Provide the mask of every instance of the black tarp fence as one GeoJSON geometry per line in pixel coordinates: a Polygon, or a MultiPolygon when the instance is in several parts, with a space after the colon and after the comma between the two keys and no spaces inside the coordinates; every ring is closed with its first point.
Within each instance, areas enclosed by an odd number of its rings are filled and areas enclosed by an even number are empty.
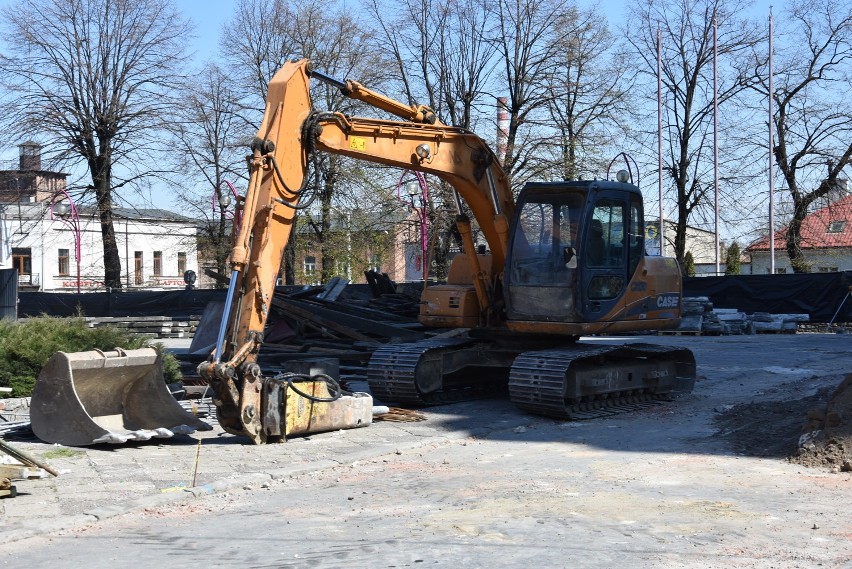
{"type": "Polygon", "coordinates": [[[685,297],[708,297],[715,308],[732,308],[748,314],[763,312],[778,314],[808,314],[812,322],[829,323],[837,312],[835,322],[852,322],[852,298],[849,298],[852,284],[852,270],[846,272],[763,275],[747,275],[685,278],[683,284],[685,297]]]}
{"type": "MultiPolygon", "coordinates": [[[[838,310],[835,322],[852,322],[852,300],[849,288],[852,284],[852,270],[840,273],[819,273],[776,275],[751,275],[684,278],[684,297],[707,296],[716,308],[733,308],[746,313],[765,312],[778,314],[801,313],[808,314],[812,322],[828,323],[838,310]]],[[[195,289],[178,291],[74,293],[19,292],[18,316],[23,317],[44,315],[57,316],[73,316],[79,314],[92,317],[170,316],[174,318],[186,318],[202,314],[207,303],[214,300],[224,301],[226,290],[195,289]]]]}
{"type": "MultiPolygon", "coordinates": [[[[167,316],[179,319],[202,315],[208,302],[225,300],[227,291],[220,289],[193,289],[189,290],[128,292],[66,293],[24,292],[19,294],[18,317],[33,317],[42,315],[65,317],[80,315],[91,317],[167,316]]],[[[343,296],[368,298],[372,295],[366,284],[349,284],[344,292],[343,296]]],[[[276,287],[276,292],[287,294],[303,293],[312,290],[316,293],[323,289],[317,287],[292,285],[276,287]]]]}
{"type": "Polygon", "coordinates": [[[206,304],[213,300],[224,300],[226,290],[195,289],[175,291],[107,292],[89,293],[65,293],[23,292],[19,294],[18,317],[33,317],[43,315],[62,317],[81,315],[91,317],[167,316],[174,318],[186,318],[203,314],[206,304]]]}

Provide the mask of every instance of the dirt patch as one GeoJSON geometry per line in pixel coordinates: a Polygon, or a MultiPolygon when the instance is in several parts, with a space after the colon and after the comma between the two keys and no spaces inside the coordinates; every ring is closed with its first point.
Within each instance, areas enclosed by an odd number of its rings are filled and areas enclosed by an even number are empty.
{"type": "Polygon", "coordinates": [[[714,420],[719,432],[718,437],[727,442],[735,453],[750,456],[782,458],[807,467],[822,468],[837,472],[852,471],[852,375],[848,375],[837,388],[826,388],[809,397],[794,399],[748,403],[721,410],[714,420]]]}
{"type": "Polygon", "coordinates": [[[719,430],[718,437],[727,442],[731,449],[738,454],[749,456],[781,458],[786,458],[796,455],[798,450],[798,441],[802,433],[802,425],[808,410],[827,401],[831,393],[831,389],[825,389],[812,396],[791,400],[766,401],[737,405],[725,410],[718,409],[719,413],[715,418],[715,425],[719,430]]]}
{"type": "Polygon", "coordinates": [[[796,456],[791,457],[791,461],[810,467],[826,467],[835,472],[852,472],[852,374],[849,374],[831,394],[827,401],[811,408],[807,411],[805,423],[799,443],[800,447],[796,456]]]}

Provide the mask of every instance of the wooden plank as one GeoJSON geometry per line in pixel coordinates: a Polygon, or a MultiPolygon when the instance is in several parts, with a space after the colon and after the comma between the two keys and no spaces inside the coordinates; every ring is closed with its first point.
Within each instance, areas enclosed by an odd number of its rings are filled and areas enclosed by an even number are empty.
{"type": "Polygon", "coordinates": [[[46,477],[47,473],[42,468],[33,468],[21,465],[0,464],[0,478],[17,479],[37,479],[46,477]]]}
{"type": "Polygon", "coordinates": [[[39,467],[45,470],[54,476],[58,476],[60,474],[49,465],[41,461],[25,452],[18,449],[1,440],[0,441],[0,451],[4,452],[17,460],[27,466],[39,467]]]}
{"type": "Polygon", "coordinates": [[[314,304],[295,300],[284,297],[274,297],[272,304],[285,311],[285,315],[289,311],[294,312],[299,316],[318,323],[356,340],[365,340],[372,339],[359,332],[365,332],[387,338],[397,338],[404,341],[412,341],[419,340],[425,337],[424,333],[348,314],[314,304]]]}
{"type": "Polygon", "coordinates": [[[280,308],[286,314],[293,314],[296,316],[355,340],[367,341],[373,339],[368,336],[359,332],[354,328],[324,316],[306,308],[303,304],[293,300],[276,297],[272,300],[272,305],[280,308]]]}
{"type": "Polygon", "coordinates": [[[316,298],[332,302],[337,299],[349,283],[349,279],[344,279],[340,277],[334,277],[325,286],[325,290],[316,296],[318,297],[316,298]]]}

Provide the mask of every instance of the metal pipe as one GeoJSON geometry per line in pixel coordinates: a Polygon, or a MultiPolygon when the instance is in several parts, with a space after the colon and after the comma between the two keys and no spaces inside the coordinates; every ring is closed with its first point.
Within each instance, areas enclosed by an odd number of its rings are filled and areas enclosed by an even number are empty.
{"type": "Polygon", "coordinates": [[[231,276],[226,301],[223,312],[214,353],[214,363],[219,363],[221,358],[223,345],[225,336],[229,322],[239,271],[233,269],[231,276]]]}
{"type": "Polygon", "coordinates": [[[714,221],[715,243],[715,273],[717,277],[720,273],[720,251],[719,228],[719,188],[718,143],[718,69],[717,65],[718,53],[718,40],[717,36],[718,30],[717,20],[714,13],[713,22],[713,110],[714,132],[713,136],[714,156],[714,221]]]}
{"type": "Polygon", "coordinates": [[[318,71],[312,70],[307,74],[312,78],[316,78],[322,82],[342,90],[346,89],[346,83],[326,75],[318,71]]]}
{"type": "Polygon", "coordinates": [[[774,145],[773,128],[773,39],[773,23],[771,7],[770,6],[769,23],[769,48],[768,71],[769,75],[768,80],[769,148],[769,232],[770,254],[770,274],[775,274],[775,250],[774,217],[774,185],[773,150],[774,145]]]}

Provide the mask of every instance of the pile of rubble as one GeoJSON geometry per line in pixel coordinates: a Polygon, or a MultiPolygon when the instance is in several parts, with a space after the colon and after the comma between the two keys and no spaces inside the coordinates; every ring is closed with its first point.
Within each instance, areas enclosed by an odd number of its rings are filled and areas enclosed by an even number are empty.
{"type": "Polygon", "coordinates": [[[728,335],[770,333],[796,333],[800,324],[808,322],[809,318],[808,314],[773,314],[762,312],[748,314],[741,312],[736,309],[714,308],[708,297],[688,297],[683,299],[683,305],[681,323],[679,327],[675,332],[709,335],[728,335]]]}
{"type": "Polygon", "coordinates": [[[29,423],[29,416],[30,398],[9,398],[8,393],[12,389],[0,388],[0,397],[7,397],[0,400],[0,439],[7,432],[15,430],[20,427],[29,423]]]}

